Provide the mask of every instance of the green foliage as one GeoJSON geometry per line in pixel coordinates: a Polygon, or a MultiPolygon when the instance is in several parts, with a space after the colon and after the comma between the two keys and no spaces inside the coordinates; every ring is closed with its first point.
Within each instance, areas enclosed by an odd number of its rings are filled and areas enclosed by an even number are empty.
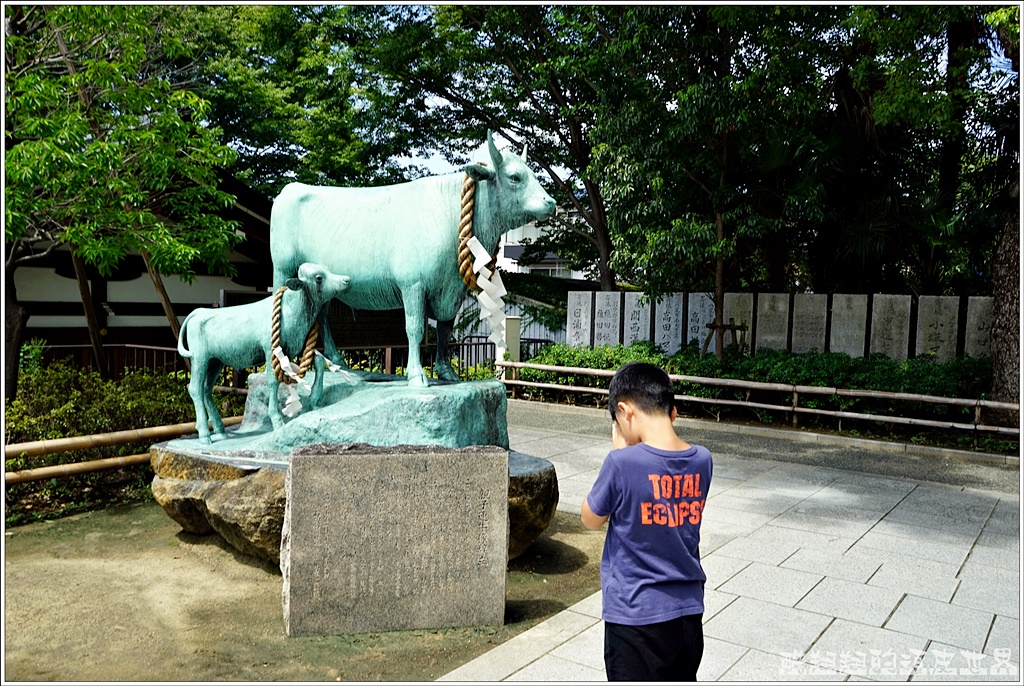
{"type": "MultiPolygon", "coordinates": [[[[600,346],[593,348],[577,348],[562,344],[548,346],[530,361],[537,364],[615,371],[628,361],[643,361],[659,365],[674,375],[708,378],[737,379],[767,383],[878,391],[970,399],[984,398],[991,383],[992,367],[990,358],[959,358],[946,362],[938,362],[932,357],[924,356],[900,362],[880,355],[854,359],[843,353],[818,353],[798,354],[774,350],[762,350],[752,356],[743,355],[733,346],[728,347],[721,363],[713,355],[701,355],[695,341],[668,358],[652,343],[644,341],[630,346],[600,346]]],[[[911,416],[948,421],[971,422],[961,407],[882,399],[810,394],[801,395],[800,406],[872,414],[911,416]]],[[[792,402],[789,391],[746,391],[680,380],[674,384],[678,394],[698,397],[743,400],[786,406],[792,402]]],[[[581,387],[607,388],[608,378],[523,368],[520,372],[521,380],[581,387]]],[[[542,391],[536,395],[544,399],[566,399],[566,393],[542,391]]],[[[716,416],[722,409],[713,405],[709,408],[716,416]]],[[[771,416],[759,411],[758,415],[763,422],[771,416]]],[[[808,418],[809,422],[827,422],[832,420],[808,418]]],[[[701,413],[709,407],[700,403],[701,413]]]]}
{"type": "Polygon", "coordinates": [[[336,41],[345,8],[337,6],[234,5],[190,7],[185,16],[197,41],[202,43],[208,57],[197,67],[196,91],[210,103],[210,118],[221,126],[220,141],[233,147],[239,154],[232,171],[237,177],[271,198],[289,181],[331,185],[368,185],[399,180],[403,169],[354,131],[355,106],[360,98],[346,53],[336,41]]]}
{"type": "Polygon", "coordinates": [[[32,372],[37,372],[41,370],[43,354],[46,347],[46,340],[42,338],[34,338],[21,346],[19,357],[19,373],[32,372]]]}
{"type": "MultiPolygon", "coordinates": [[[[127,370],[120,381],[103,380],[97,373],[79,368],[68,361],[56,361],[44,367],[24,370],[17,398],[6,403],[4,433],[5,444],[88,435],[195,421],[194,408],[187,391],[188,373],[154,374],[127,370]]],[[[154,474],[147,464],[141,467],[7,486],[8,525],[33,520],[37,511],[42,516],[59,516],[111,503],[150,497],[147,490],[154,474]]],[[[6,471],[17,471],[53,465],[144,453],[150,446],[136,443],[40,456],[25,456],[7,460],[6,471]]],[[[244,396],[214,394],[224,416],[238,416],[244,409],[244,396]]]]}
{"type": "Polygon", "coordinates": [[[4,8],[11,29],[6,42],[5,236],[10,264],[42,248],[42,241],[73,245],[77,255],[106,275],[131,251],[147,250],[159,272],[190,276],[197,261],[223,272],[230,272],[229,249],[237,240],[233,225],[216,214],[234,200],[218,190],[216,169],[232,162],[232,149],[217,143],[214,130],[207,126],[208,104],[176,80],[177,68],[193,57],[178,20],[182,8],[172,6],[68,6],[4,8]]]}

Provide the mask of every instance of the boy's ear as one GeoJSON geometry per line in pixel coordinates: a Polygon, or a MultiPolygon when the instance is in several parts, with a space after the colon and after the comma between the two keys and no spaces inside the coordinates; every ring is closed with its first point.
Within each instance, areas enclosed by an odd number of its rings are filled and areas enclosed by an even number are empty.
{"type": "Polygon", "coordinates": [[[633,416],[635,413],[635,409],[631,403],[627,401],[619,401],[617,404],[617,409],[616,416],[622,416],[627,422],[632,420],[633,416]]]}
{"type": "Polygon", "coordinates": [[[678,415],[678,411],[676,407],[674,405],[670,413],[670,418],[673,422],[677,419],[678,415]]]}

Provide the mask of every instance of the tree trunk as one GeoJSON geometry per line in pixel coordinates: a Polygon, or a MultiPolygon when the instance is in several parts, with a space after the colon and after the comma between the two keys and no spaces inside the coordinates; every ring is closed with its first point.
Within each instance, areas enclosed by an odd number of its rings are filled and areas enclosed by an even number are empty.
{"type": "MultiPolygon", "coordinates": [[[[175,341],[177,341],[180,331],[180,324],[173,310],[173,305],[170,300],[163,283],[162,278],[158,271],[153,267],[149,253],[145,250],[140,251],[147,269],[170,326],[175,341]]],[[[190,360],[184,357],[184,362],[187,369],[191,371],[190,360]]]]}
{"type": "MultiPolygon", "coordinates": [[[[715,302],[715,352],[716,358],[720,363],[724,358],[724,257],[720,250],[716,255],[715,262],[715,292],[714,296],[715,302]]],[[[716,209],[715,213],[716,235],[719,245],[724,238],[724,221],[721,211],[716,209]]]]}
{"type": "Polygon", "coordinates": [[[71,255],[78,283],[91,343],[98,372],[102,378],[109,378],[98,321],[93,303],[92,295],[85,271],[85,264],[71,246],[71,255]]]}
{"type": "Polygon", "coordinates": [[[173,310],[173,306],[170,300],[163,283],[161,275],[156,271],[152,264],[148,251],[142,250],[141,254],[148,272],[173,334],[176,341],[180,330],[180,324],[173,310]]]}
{"type": "MultiPolygon", "coordinates": [[[[1011,199],[1003,232],[993,257],[992,271],[993,289],[993,318],[990,337],[993,372],[992,400],[1016,403],[1020,401],[1020,316],[1019,263],[1020,251],[1019,181],[1013,181],[1009,194],[1011,199]]],[[[1019,413],[995,413],[1004,421],[1018,422],[1019,413]]]]}
{"type": "Polygon", "coordinates": [[[5,272],[5,306],[4,310],[5,318],[5,399],[13,401],[16,397],[18,380],[20,351],[28,318],[28,312],[18,302],[13,268],[7,268],[5,272]]]}

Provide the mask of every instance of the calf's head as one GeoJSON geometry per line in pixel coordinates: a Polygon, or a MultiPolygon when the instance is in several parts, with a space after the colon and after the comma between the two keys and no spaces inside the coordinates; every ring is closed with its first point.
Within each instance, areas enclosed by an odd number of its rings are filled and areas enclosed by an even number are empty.
{"type": "Polygon", "coordinates": [[[522,225],[533,219],[541,220],[550,217],[555,211],[556,203],[541,186],[536,177],[526,164],[526,150],[525,146],[521,157],[501,153],[495,146],[491,132],[488,132],[487,141],[492,167],[479,164],[469,164],[464,171],[479,182],[486,181],[495,203],[493,219],[502,232],[522,225]]]}
{"type": "Polygon", "coordinates": [[[300,265],[297,276],[287,280],[286,284],[290,290],[304,290],[310,303],[315,310],[326,304],[332,299],[337,297],[347,289],[350,283],[350,277],[334,274],[322,265],[308,262],[300,265]]]}

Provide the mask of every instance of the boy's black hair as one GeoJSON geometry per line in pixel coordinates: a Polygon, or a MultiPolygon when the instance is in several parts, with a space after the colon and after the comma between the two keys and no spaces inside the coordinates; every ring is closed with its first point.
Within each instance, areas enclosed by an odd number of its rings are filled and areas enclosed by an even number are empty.
{"type": "Polygon", "coordinates": [[[647,414],[656,414],[661,412],[670,416],[674,405],[674,392],[672,384],[666,372],[657,366],[649,363],[631,362],[623,366],[613,377],[609,386],[609,410],[614,421],[617,403],[621,401],[629,401],[635,404],[638,409],[647,414]]]}

